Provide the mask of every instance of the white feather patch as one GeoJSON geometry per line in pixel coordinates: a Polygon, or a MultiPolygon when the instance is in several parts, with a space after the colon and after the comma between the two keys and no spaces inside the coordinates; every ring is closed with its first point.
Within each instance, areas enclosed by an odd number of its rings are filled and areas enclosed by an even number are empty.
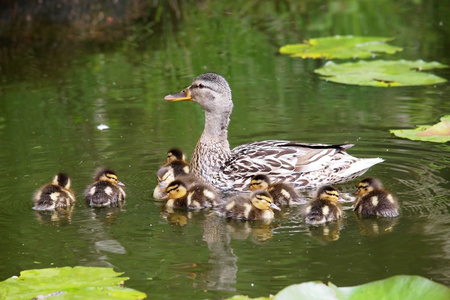
{"type": "Polygon", "coordinates": [[[94,195],[96,190],[96,187],[94,186],[90,189],[89,193],[90,195],[94,195]]]}
{"type": "Polygon", "coordinates": [[[283,189],[282,188],[281,193],[285,198],[290,200],[291,198],[290,194],[287,190],[283,189]]]}
{"type": "Polygon", "coordinates": [[[212,191],[208,190],[204,190],[203,193],[203,195],[209,199],[213,199],[215,198],[215,194],[212,191]]]}
{"type": "Polygon", "coordinates": [[[107,195],[111,196],[113,192],[112,188],[108,186],[109,187],[106,187],[104,191],[107,195]]]}
{"type": "Polygon", "coordinates": [[[50,198],[54,201],[57,201],[59,196],[60,196],[60,193],[58,192],[54,192],[50,194],[50,198]]]}
{"type": "Polygon", "coordinates": [[[322,209],[322,213],[325,217],[326,216],[329,214],[330,210],[329,206],[327,205],[325,205],[322,209]]]}
{"type": "Polygon", "coordinates": [[[378,204],[378,197],[376,196],[372,196],[374,197],[370,197],[372,198],[370,199],[373,206],[376,207],[378,204]]]}
{"type": "Polygon", "coordinates": [[[388,194],[387,198],[390,203],[394,204],[394,200],[391,194],[388,194]]]}

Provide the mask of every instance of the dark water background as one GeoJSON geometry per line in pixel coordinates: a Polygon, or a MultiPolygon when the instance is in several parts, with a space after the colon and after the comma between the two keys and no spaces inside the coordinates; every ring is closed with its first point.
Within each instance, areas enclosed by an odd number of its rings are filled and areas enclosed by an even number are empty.
{"type": "MultiPolygon", "coordinates": [[[[351,286],[400,274],[420,275],[448,286],[450,281],[449,145],[411,141],[393,137],[388,129],[413,128],[417,124],[433,124],[450,111],[450,85],[397,88],[375,88],[339,85],[320,80],[312,71],[323,65],[325,60],[300,60],[276,54],[280,46],[309,38],[341,34],[396,37],[392,44],[405,48],[403,52],[380,58],[437,61],[450,65],[449,22],[450,5],[445,1],[232,1],[225,4],[220,1],[178,1],[176,6],[159,5],[160,15],[156,21],[140,20],[120,28],[125,35],[109,32],[82,39],[80,33],[54,36],[42,29],[42,37],[37,39],[39,28],[5,39],[0,51],[0,254],[0,281],[27,269],[81,265],[111,267],[131,278],[125,285],[147,293],[149,299],[219,299],[245,293],[253,297],[273,294],[291,284],[315,280],[330,281],[339,286],[351,286]],[[341,223],[318,227],[307,227],[299,216],[299,207],[286,210],[269,225],[257,223],[229,223],[210,212],[166,213],[151,196],[156,182],[155,174],[169,148],[176,146],[191,154],[203,128],[203,110],[195,103],[167,103],[163,98],[188,86],[197,75],[210,71],[220,73],[228,80],[233,91],[234,109],[229,130],[231,147],[255,140],[278,139],[326,143],[355,143],[349,152],[357,157],[382,157],[386,161],[370,169],[366,174],[380,179],[397,197],[401,206],[401,216],[395,219],[360,220],[349,210],[341,223]],[[72,177],[78,203],[70,217],[35,213],[31,208],[33,192],[62,170],[72,177]],[[91,182],[94,170],[100,166],[113,167],[127,187],[127,204],[121,209],[86,209],[82,196],[84,188],[91,182]],[[109,130],[97,130],[99,124],[108,124],[109,130]]],[[[336,185],[343,194],[353,192],[357,182],[336,185]]],[[[450,70],[444,69],[432,72],[450,80],[450,70]]]]}

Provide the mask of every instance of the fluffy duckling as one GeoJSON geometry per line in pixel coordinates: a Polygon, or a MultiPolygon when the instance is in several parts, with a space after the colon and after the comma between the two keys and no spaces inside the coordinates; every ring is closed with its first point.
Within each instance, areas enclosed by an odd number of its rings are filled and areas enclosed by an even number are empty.
{"type": "Polygon", "coordinates": [[[97,171],[95,178],[95,182],[88,186],[84,194],[86,202],[89,206],[94,207],[117,206],[123,201],[125,200],[126,194],[122,186],[126,185],[119,181],[116,173],[114,170],[107,168],[102,168],[97,171]]]}
{"type": "Polygon", "coordinates": [[[278,182],[276,183],[272,183],[268,175],[258,174],[253,176],[250,183],[250,189],[253,191],[261,189],[263,190],[267,190],[273,198],[273,202],[278,206],[306,203],[298,194],[295,190],[293,186],[287,183],[278,182]]]}
{"type": "Polygon", "coordinates": [[[239,194],[232,197],[228,200],[222,209],[221,212],[225,217],[231,219],[254,220],[270,220],[274,218],[274,214],[273,209],[280,210],[280,209],[277,205],[273,203],[273,199],[268,191],[261,190],[257,190],[250,195],[239,194]]]}
{"type": "Polygon", "coordinates": [[[167,159],[165,163],[165,164],[178,160],[183,161],[187,164],[188,164],[186,158],[186,157],[183,151],[177,148],[171,148],[167,153],[167,159]]]}
{"type": "Polygon", "coordinates": [[[190,169],[188,164],[184,161],[180,160],[174,160],[168,163],[163,166],[157,171],[158,185],[155,187],[153,195],[155,199],[162,199],[165,195],[165,191],[168,185],[178,177],[183,177],[184,181],[189,185],[196,181],[195,177],[189,174],[190,169]]]}
{"type": "Polygon", "coordinates": [[[310,201],[305,207],[303,212],[306,223],[315,225],[338,220],[342,218],[343,212],[342,206],[338,203],[339,195],[337,190],[331,186],[323,186],[318,190],[316,198],[310,201]]]}
{"type": "Polygon", "coordinates": [[[72,206],[75,202],[75,196],[73,192],[70,188],[71,184],[71,181],[67,174],[62,173],[58,173],[53,179],[53,181],[43,186],[35,192],[33,199],[35,206],[32,208],[35,210],[53,210],[72,206]]]}
{"type": "Polygon", "coordinates": [[[392,195],[392,194],[383,189],[381,182],[376,179],[372,178],[365,178],[359,182],[358,187],[354,194],[357,196],[354,206],[354,211],[364,215],[380,216],[385,217],[395,217],[399,215],[398,208],[398,204],[396,199],[392,195]]]}
{"type": "Polygon", "coordinates": [[[176,179],[169,184],[166,189],[167,196],[169,199],[166,204],[166,207],[171,208],[177,208],[198,209],[207,208],[219,205],[221,202],[219,196],[213,187],[209,185],[199,182],[189,185],[181,179],[176,179]]]}

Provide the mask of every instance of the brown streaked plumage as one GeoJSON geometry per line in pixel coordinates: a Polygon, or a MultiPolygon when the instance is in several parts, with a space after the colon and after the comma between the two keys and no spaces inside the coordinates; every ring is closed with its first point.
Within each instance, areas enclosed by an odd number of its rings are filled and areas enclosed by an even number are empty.
{"type": "Polygon", "coordinates": [[[43,186],[36,191],[33,197],[34,205],[33,209],[42,211],[43,210],[54,210],[62,208],[66,208],[74,205],[75,201],[75,196],[71,188],[71,181],[68,175],[62,173],[58,173],[53,179],[53,181],[43,186]]]}
{"type": "Polygon", "coordinates": [[[253,191],[260,189],[268,191],[272,197],[274,202],[277,206],[281,206],[306,203],[295,190],[293,186],[287,183],[281,182],[272,183],[268,175],[258,174],[253,176],[250,182],[250,189],[253,191]]]}
{"type": "Polygon", "coordinates": [[[205,109],[205,125],[203,133],[196,146],[191,159],[191,173],[222,191],[241,191],[248,190],[248,182],[252,176],[259,173],[268,175],[276,181],[283,181],[291,183],[298,188],[307,188],[355,179],[372,166],[383,161],[381,158],[360,159],[351,156],[345,151],[353,145],[337,145],[307,144],[288,141],[276,140],[263,141],[242,145],[230,150],[227,130],[233,107],[230,87],[223,77],[214,73],[206,73],[197,77],[191,85],[179,93],[165,96],[165,100],[172,101],[178,101],[182,100],[195,101],[205,109]]]}
{"type": "Polygon", "coordinates": [[[220,210],[221,214],[230,219],[255,220],[270,220],[274,218],[273,209],[280,210],[278,206],[274,204],[271,195],[266,191],[262,190],[258,190],[249,195],[241,194],[235,195],[228,199],[224,205],[220,210]]]}
{"type": "Polygon", "coordinates": [[[97,172],[93,183],[87,187],[84,193],[86,204],[93,207],[120,206],[125,199],[126,194],[122,186],[126,186],[121,182],[119,181],[116,173],[114,170],[107,168],[100,168],[97,172]]]}
{"type": "Polygon", "coordinates": [[[323,186],[317,191],[317,196],[306,205],[303,211],[304,218],[306,223],[315,225],[338,220],[342,217],[343,213],[342,206],[338,203],[339,195],[337,190],[331,186],[323,186]]]}
{"type": "Polygon", "coordinates": [[[354,211],[363,215],[375,216],[390,217],[396,217],[399,215],[398,208],[399,208],[397,200],[388,191],[384,190],[380,181],[374,178],[365,178],[359,182],[358,187],[354,194],[357,196],[354,206],[354,211]]]}

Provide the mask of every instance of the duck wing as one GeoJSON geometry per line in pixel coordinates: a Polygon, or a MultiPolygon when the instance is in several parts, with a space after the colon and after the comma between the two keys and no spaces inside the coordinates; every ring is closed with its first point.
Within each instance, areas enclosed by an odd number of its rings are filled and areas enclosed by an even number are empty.
{"type": "Polygon", "coordinates": [[[249,178],[256,174],[267,174],[275,181],[286,181],[297,187],[311,187],[349,180],[354,179],[374,164],[383,161],[377,158],[373,161],[358,165],[357,163],[368,159],[359,159],[349,155],[346,151],[352,144],[333,145],[300,143],[280,140],[267,140],[242,145],[231,150],[231,156],[225,163],[216,178],[216,182],[221,190],[248,190],[249,178]],[[351,177],[346,180],[343,177],[351,177]],[[354,164],[355,168],[350,170],[354,164]],[[357,172],[357,176],[353,177],[357,172]]]}

